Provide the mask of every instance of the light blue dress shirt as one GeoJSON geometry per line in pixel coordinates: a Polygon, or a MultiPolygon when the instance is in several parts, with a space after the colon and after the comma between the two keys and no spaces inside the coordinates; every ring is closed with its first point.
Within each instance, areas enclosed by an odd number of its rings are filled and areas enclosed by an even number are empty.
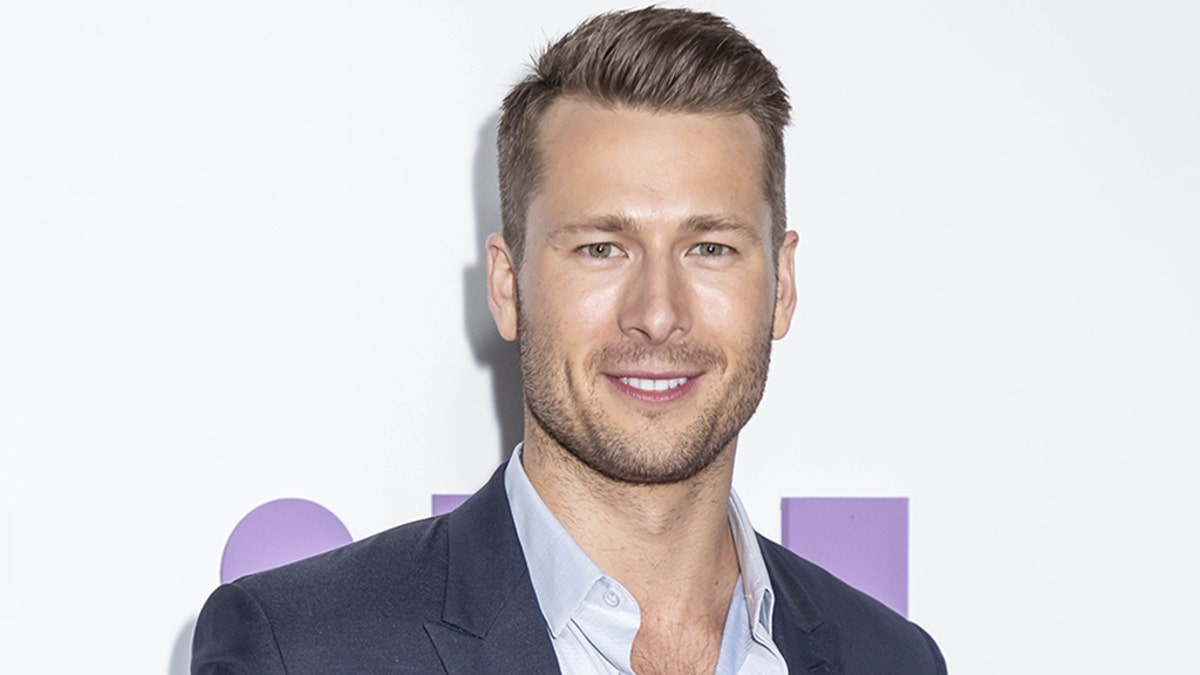
{"type": "MultiPolygon", "coordinates": [[[[631,675],[631,649],[640,625],[640,610],[634,597],[616,580],[606,575],[581,549],[540,498],[522,468],[519,444],[505,472],[505,485],[515,525],[538,601],[547,623],[560,668],[565,675],[631,675]]],[[[769,577],[752,527],[738,496],[730,492],[729,520],[741,572],[728,609],[715,675],[770,675],[787,674],[787,666],[771,637],[773,600],[769,577]]]]}

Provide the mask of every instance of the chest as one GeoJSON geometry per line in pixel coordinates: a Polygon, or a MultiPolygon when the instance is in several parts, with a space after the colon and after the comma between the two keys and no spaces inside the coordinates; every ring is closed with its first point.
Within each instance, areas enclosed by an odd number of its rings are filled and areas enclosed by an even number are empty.
{"type": "Polygon", "coordinates": [[[637,675],[677,675],[710,674],[714,672],[719,658],[722,641],[721,627],[657,623],[642,626],[634,640],[631,651],[631,666],[637,675]]]}

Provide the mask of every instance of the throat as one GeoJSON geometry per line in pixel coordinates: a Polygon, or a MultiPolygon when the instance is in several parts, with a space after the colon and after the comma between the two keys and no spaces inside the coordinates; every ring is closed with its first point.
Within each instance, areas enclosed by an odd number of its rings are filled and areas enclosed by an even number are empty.
{"type": "Polygon", "coordinates": [[[631,664],[635,673],[713,673],[719,659],[725,629],[738,585],[739,567],[730,550],[731,559],[723,557],[717,572],[707,583],[696,584],[694,580],[681,579],[668,587],[643,588],[641,597],[635,590],[641,610],[641,623],[631,650],[631,664]]]}
{"type": "Polygon", "coordinates": [[[678,621],[649,615],[643,610],[642,624],[632,646],[631,655],[631,665],[634,672],[640,675],[663,674],[710,674],[714,672],[719,659],[725,619],[722,615],[719,620],[694,620],[678,621]]]}

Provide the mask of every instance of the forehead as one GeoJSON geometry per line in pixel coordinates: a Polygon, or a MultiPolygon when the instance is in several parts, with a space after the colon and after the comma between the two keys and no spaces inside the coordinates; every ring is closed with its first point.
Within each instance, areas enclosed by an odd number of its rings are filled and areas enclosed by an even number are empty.
{"type": "Polygon", "coordinates": [[[748,115],[667,112],[608,106],[567,97],[554,103],[541,121],[538,138],[541,166],[541,183],[530,204],[528,223],[531,237],[538,226],[576,220],[618,217],[641,222],[682,222],[699,216],[729,218],[769,226],[770,214],[763,187],[763,140],[756,124],[748,115]]]}

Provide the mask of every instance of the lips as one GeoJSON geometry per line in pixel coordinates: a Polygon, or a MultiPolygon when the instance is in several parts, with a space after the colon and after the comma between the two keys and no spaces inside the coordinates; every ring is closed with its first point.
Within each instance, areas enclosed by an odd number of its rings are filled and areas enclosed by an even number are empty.
{"type": "Polygon", "coordinates": [[[666,403],[684,397],[699,379],[699,375],[657,374],[634,374],[622,375],[608,374],[607,378],[619,392],[638,400],[651,403],[666,403]]]}

